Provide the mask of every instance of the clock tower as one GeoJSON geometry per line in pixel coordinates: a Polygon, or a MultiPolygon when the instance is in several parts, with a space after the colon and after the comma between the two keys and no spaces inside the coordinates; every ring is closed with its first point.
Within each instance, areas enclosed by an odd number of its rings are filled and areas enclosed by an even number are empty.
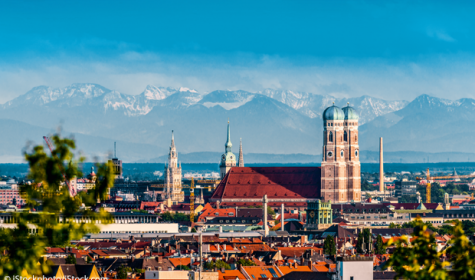
{"type": "Polygon", "coordinates": [[[227,140],[225,144],[225,152],[221,157],[220,170],[220,174],[222,180],[231,168],[236,166],[236,157],[232,152],[232,144],[230,138],[230,126],[229,121],[228,119],[227,134],[227,140]]]}

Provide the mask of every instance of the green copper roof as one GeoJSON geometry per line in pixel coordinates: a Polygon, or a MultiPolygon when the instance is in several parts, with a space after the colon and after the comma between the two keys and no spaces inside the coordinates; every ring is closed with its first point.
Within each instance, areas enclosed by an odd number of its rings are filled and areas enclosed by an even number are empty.
{"type": "Polygon", "coordinates": [[[423,203],[421,202],[419,206],[416,208],[419,210],[427,210],[427,209],[423,203]]]}
{"type": "Polygon", "coordinates": [[[348,103],[347,107],[342,108],[342,112],[343,111],[345,116],[345,120],[358,120],[359,118],[359,117],[355,109],[354,108],[349,106],[349,104],[348,103]]]}
{"type": "Polygon", "coordinates": [[[230,138],[231,138],[230,135],[230,126],[229,121],[228,119],[227,134],[227,140],[225,144],[225,148],[226,152],[231,152],[232,144],[230,138]]]}
{"type": "Polygon", "coordinates": [[[331,120],[344,120],[345,116],[344,112],[338,107],[334,105],[330,107],[329,107],[324,111],[322,116],[324,121],[331,120]]]}

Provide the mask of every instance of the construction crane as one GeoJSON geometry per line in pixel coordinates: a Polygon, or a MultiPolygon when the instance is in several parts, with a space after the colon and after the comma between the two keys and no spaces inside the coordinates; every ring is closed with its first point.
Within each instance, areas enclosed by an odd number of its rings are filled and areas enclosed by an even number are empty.
{"type": "MultiPolygon", "coordinates": [[[[429,169],[427,169],[426,178],[427,182],[426,189],[426,203],[430,203],[431,201],[431,181],[429,180],[444,179],[449,179],[458,178],[462,179],[467,178],[475,178],[475,174],[465,175],[459,175],[453,176],[455,175],[439,176],[435,176],[431,177],[430,174],[429,169]]],[[[424,179],[420,177],[416,177],[416,180],[421,181],[419,180],[423,180],[424,179]]]]}
{"type": "Polygon", "coordinates": [[[192,224],[194,221],[194,188],[194,180],[192,176],[191,180],[190,193],[190,220],[192,224]]]}
{"type": "MultiPolygon", "coordinates": [[[[69,190],[69,192],[70,196],[74,197],[76,194],[76,189],[72,186],[71,186],[69,182],[66,178],[64,169],[62,165],[60,163],[59,166],[58,166],[61,172],[65,182],[69,190]]],[[[56,157],[54,153],[53,152],[54,148],[52,143],[50,139],[46,136],[43,137],[53,157],[56,157]]]]}

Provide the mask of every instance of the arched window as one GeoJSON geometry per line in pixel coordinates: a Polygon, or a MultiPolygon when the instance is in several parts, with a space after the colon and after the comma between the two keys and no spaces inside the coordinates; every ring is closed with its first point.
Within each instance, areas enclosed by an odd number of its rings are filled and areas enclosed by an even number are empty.
{"type": "Polygon", "coordinates": [[[329,142],[333,142],[333,134],[331,131],[329,134],[329,142]]]}
{"type": "Polygon", "coordinates": [[[344,131],[344,141],[347,142],[348,140],[348,138],[347,131],[344,131]]]}

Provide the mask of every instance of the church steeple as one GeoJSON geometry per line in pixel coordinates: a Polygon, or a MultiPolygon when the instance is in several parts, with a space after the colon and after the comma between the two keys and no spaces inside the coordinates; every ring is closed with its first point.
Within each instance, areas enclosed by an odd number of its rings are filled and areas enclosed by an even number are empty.
{"type": "Polygon", "coordinates": [[[178,163],[178,155],[174,140],[174,131],[172,130],[171,144],[168,159],[168,164],[165,165],[164,172],[165,184],[167,188],[165,197],[170,198],[173,203],[178,202],[184,202],[184,194],[182,191],[182,172],[181,163],[178,163]]]}
{"type": "Polygon", "coordinates": [[[222,155],[221,160],[220,168],[221,178],[225,178],[224,177],[231,167],[237,166],[236,165],[236,158],[234,154],[232,152],[232,146],[230,132],[230,127],[229,120],[228,118],[227,135],[227,140],[225,144],[225,153],[222,155]]]}
{"type": "Polygon", "coordinates": [[[238,166],[240,167],[244,167],[243,153],[242,148],[242,139],[240,139],[240,143],[239,156],[238,166]]]}
{"type": "Polygon", "coordinates": [[[174,138],[174,132],[172,129],[172,135],[171,144],[171,148],[174,148],[175,147],[174,138]]]}
{"type": "Polygon", "coordinates": [[[231,152],[232,146],[230,134],[230,125],[229,120],[228,118],[227,134],[227,140],[225,144],[225,148],[226,152],[231,152]]]}

